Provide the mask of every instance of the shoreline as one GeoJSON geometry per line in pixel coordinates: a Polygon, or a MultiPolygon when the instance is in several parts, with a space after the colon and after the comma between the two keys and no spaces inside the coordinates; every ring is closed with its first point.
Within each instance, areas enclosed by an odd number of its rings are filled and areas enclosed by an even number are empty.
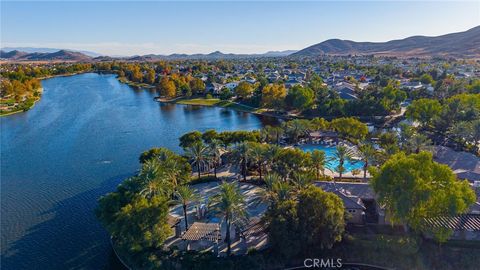
{"type": "Polygon", "coordinates": [[[191,101],[200,100],[205,100],[205,101],[209,100],[202,97],[194,98],[177,97],[172,99],[167,99],[159,97],[155,97],[154,99],[156,102],[163,103],[181,105],[187,105],[203,107],[214,107],[230,109],[241,112],[250,113],[256,115],[270,117],[285,120],[293,119],[296,118],[291,116],[285,115],[281,115],[258,110],[262,110],[262,108],[256,108],[230,101],[223,101],[219,99],[210,99],[217,102],[211,104],[203,103],[194,103],[191,101]],[[247,107],[252,109],[250,111],[247,107]],[[241,108],[245,106],[245,109],[241,108]]]}
{"type": "Polygon", "coordinates": [[[12,115],[23,112],[25,112],[33,108],[36,104],[36,103],[40,101],[41,97],[43,94],[43,87],[42,87],[37,90],[41,93],[40,96],[39,96],[34,100],[32,105],[26,110],[18,110],[9,112],[2,114],[0,114],[0,118],[1,117],[12,115]]]}
{"type": "MultiPolygon", "coordinates": [[[[41,87],[40,89],[39,87],[40,96],[37,97],[34,101],[32,105],[26,110],[19,110],[7,112],[3,114],[0,114],[0,117],[8,116],[20,113],[29,111],[30,110],[34,107],[36,103],[40,101],[43,94],[43,87],[41,87]]],[[[95,72],[96,73],[95,71],[82,71],[78,72],[65,74],[51,75],[42,77],[38,77],[34,78],[37,79],[41,81],[48,79],[59,77],[66,77],[78,75],[91,72],[95,72]]]]}

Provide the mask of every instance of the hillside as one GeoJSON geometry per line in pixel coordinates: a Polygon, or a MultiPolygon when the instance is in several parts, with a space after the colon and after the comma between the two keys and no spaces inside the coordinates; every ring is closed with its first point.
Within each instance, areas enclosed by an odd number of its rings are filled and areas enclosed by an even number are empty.
{"type": "Polygon", "coordinates": [[[1,51],[0,58],[9,60],[14,61],[72,61],[77,62],[88,61],[92,60],[92,58],[82,53],[64,50],[60,50],[52,53],[41,53],[37,52],[31,53],[16,51],[7,52],[1,51]]]}
{"type": "Polygon", "coordinates": [[[454,33],[434,37],[420,36],[414,36],[403,39],[384,42],[357,42],[348,40],[332,39],[311,46],[292,54],[292,56],[303,57],[307,57],[323,55],[374,55],[414,57],[433,56],[447,56],[465,58],[469,58],[480,57],[480,25],[464,32],[454,33]]]}

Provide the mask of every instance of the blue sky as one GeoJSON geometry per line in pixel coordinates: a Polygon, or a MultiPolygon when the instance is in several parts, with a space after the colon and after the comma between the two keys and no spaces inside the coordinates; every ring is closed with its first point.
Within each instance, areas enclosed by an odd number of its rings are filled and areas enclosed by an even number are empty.
{"type": "Polygon", "coordinates": [[[299,49],[332,38],[348,39],[358,41],[384,41],[416,35],[426,35],[431,36],[466,30],[480,24],[480,1],[460,2],[431,1],[425,2],[405,1],[401,2],[383,1],[366,2],[358,1],[349,2],[343,1],[275,2],[271,1],[257,2],[203,2],[199,1],[189,2],[131,2],[127,1],[47,2],[1,1],[1,47],[19,46],[65,48],[88,50],[111,55],[190,53],[206,53],[218,50],[228,53],[261,53],[271,50],[299,49]]]}

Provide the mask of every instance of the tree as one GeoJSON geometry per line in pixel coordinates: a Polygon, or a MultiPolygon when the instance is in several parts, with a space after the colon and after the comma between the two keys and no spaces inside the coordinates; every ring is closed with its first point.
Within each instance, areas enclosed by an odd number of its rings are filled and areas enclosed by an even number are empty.
{"type": "Polygon", "coordinates": [[[420,78],[420,82],[422,82],[424,84],[432,84],[434,81],[431,75],[427,73],[423,74],[420,78]]]}
{"type": "Polygon", "coordinates": [[[163,168],[158,160],[152,159],[145,162],[142,167],[138,175],[137,180],[141,181],[142,189],[138,193],[142,196],[148,199],[160,195],[167,196],[171,193],[173,189],[173,185],[167,180],[163,173],[163,168]]]}
{"type": "Polygon", "coordinates": [[[346,118],[337,118],[332,120],[330,124],[333,129],[338,132],[340,136],[356,141],[365,139],[368,134],[368,129],[367,125],[352,117],[346,118]]]}
{"type": "Polygon", "coordinates": [[[271,205],[273,205],[283,201],[291,198],[292,192],[292,186],[287,182],[282,180],[280,176],[276,173],[270,173],[265,176],[265,185],[266,183],[265,189],[260,196],[261,201],[267,201],[271,205]]]}
{"type": "Polygon", "coordinates": [[[278,110],[282,108],[283,108],[284,102],[287,92],[285,86],[282,84],[269,84],[262,89],[262,98],[261,102],[262,106],[278,110]]]}
{"type": "Polygon", "coordinates": [[[162,95],[169,98],[177,96],[176,95],[176,88],[175,83],[166,76],[165,76],[160,80],[159,87],[158,85],[161,95],[162,95]]]}
{"type": "Polygon", "coordinates": [[[157,249],[161,247],[166,239],[171,235],[171,229],[167,222],[168,208],[168,201],[165,197],[157,196],[148,199],[131,192],[131,180],[127,180],[124,184],[119,186],[115,192],[107,194],[99,199],[99,204],[95,211],[97,217],[109,233],[115,239],[115,243],[124,250],[131,252],[140,252],[144,250],[157,249]]]}
{"type": "Polygon", "coordinates": [[[234,224],[244,223],[247,216],[245,198],[240,189],[236,183],[227,183],[225,182],[220,185],[220,192],[212,197],[209,203],[209,208],[218,213],[225,219],[226,227],[227,256],[231,254],[231,239],[230,235],[231,225],[234,224]]]}
{"type": "MultiPolygon", "coordinates": [[[[461,181],[457,180],[455,175],[447,165],[437,163],[432,160],[432,154],[428,152],[421,152],[418,154],[412,154],[407,156],[403,153],[399,153],[391,157],[380,169],[374,176],[370,183],[379,198],[379,202],[385,206],[393,222],[404,224],[409,226],[415,230],[428,231],[432,229],[425,226],[425,219],[436,218],[444,216],[451,216],[466,212],[471,204],[475,202],[475,194],[467,181],[461,181]]],[[[438,237],[442,235],[434,231],[434,235],[438,237]]]]}
{"type": "Polygon", "coordinates": [[[267,125],[261,131],[261,133],[263,137],[265,142],[274,143],[278,145],[280,142],[280,140],[284,133],[284,129],[278,126],[276,127],[271,126],[267,125]]]}
{"type": "Polygon", "coordinates": [[[290,89],[285,99],[286,105],[290,107],[301,111],[306,110],[311,108],[314,103],[315,97],[313,90],[307,87],[304,87],[297,85],[290,89]]]}
{"type": "Polygon", "coordinates": [[[318,246],[322,249],[331,248],[334,243],[341,241],[345,228],[345,209],[342,201],[338,196],[333,193],[322,191],[319,187],[311,186],[299,194],[298,202],[297,206],[299,241],[305,245],[304,249],[314,248],[318,246]]]}
{"type": "Polygon", "coordinates": [[[253,88],[251,84],[245,81],[241,81],[235,89],[235,95],[240,98],[243,99],[248,98],[253,92],[253,88]]]}
{"type": "Polygon", "coordinates": [[[209,141],[207,146],[208,150],[207,150],[210,156],[210,161],[212,162],[214,169],[214,177],[217,178],[217,167],[220,161],[221,154],[223,149],[222,144],[219,140],[215,139],[211,139],[213,140],[209,141]]]}
{"type": "Polygon", "coordinates": [[[199,196],[189,187],[185,185],[184,186],[180,186],[175,193],[176,202],[182,205],[184,215],[185,223],[185,228],[187,231],[188,227],[188,223],[187,210],[188,205],[194,202],[199,200],[199,196]]]}
{"type": "Polygon", "coordinates": [[[328,129],[329,125],[330,125],[328,121],[323,118],[316,117],[310,121],[310,125],[313,130],[324,130],[328,129]]]}
{"type": "Polygon", "coordinates": [[[266,145],[259,143],[250,143],[249,155],[252,162],[256,163],[257,168],[259,175],[259,180],[262,181],[262,168],[265,162],[266,145]]]}
{"type": "Polygon", "coordinates": [[[407,107],[406,116],[408,119],[420,122],[423,127],[426,127],[432,123],[433,119],[439,115],[442,109],[441,104],[437,100],[431,99],[420,99],[413,101],[411,105],[407,107]]]}
{"type": "Polygon", "coordinates": [[[364,144],[360,145],[358,149],[359,151],[358,153],[360,157],[360,160],[362,160],[364,164],[363,163],[364,180],[366,180],[366,177],[367,171],[369,167],[376,159],[376,154],[377,154],[375,149],[372,145],[367,143],[368,144],[364,144]]]}
{"type": "Polygon", "coordinates": [[[265,218],[267,225],[268,238],[269,244],[274,252],[284,258],[289,259],[298,254],[302,247],[302,243],[298,237],[298,229],[299,223],[297,215],[297,205],[296,201],[292,199],[282,200],[277,203],[270,206],[266,213],[265,218]]]}
{"type": "Polygon", "coordinates": [[[218,134],[216,130],[212,129],[205,131],[201,136],[201,137],[206,144],[208,144],[214,140],[218,138],[218,134]]]}
{"type": "Polygon", "coordinates": [[[205,91],[205,83],[199,78],[193,78],[190,82],[190,88],[194,94],[203,94],[205,91]]]}
{"type": "Polygon", "coordinates": [[[308,120],[302,119],[296,119],[286,122],[284,122],[284,127],[286,131],[292,142],[296,143],[297,142],[298,142],[299,137],[306,134],[310,127],[310,123],[308,120]]]}
{"type": "Polygon", "coordinates": [[[191,131],[193,132],[189,132],[183,135],[179,138],[180,144],[178,145],[184,149],[185,149],[199,142],[201,142],[202,138],[202,133],[198,131],[191,131]]]}
{"type": "Polygon", "coordinates": [[[155,70],[151,69],[148,69],[146,74],[145,75],[144,79],[146,83],[151,84],[153,84],[155,81],[155,70]]]}
{"type": "Polygon", "coordinates": [[[343,174],[346,170],[344,166],[345,162],[345,161],[354,162],[353,157],[353,151],[345,146],[340,145],[336,147],[336,151],[334,152],[334,156],[337,161],[338,159],[338,166],[334,169],[339,173],[339,177],[340,181],[342,180],[342,176],[343,174]]]}
{"type": "Polygon", "coordinates": [[[294,171],[290,180],[293,186],[296,193],[300,192],[306,189],[311,186],[315,179],[315,177],[312,172],[306,171],[294,171]]]}
{"type": "Polygon", "coordinates": [[[327,160],[325,153],[326,152],[316,149],[311,152],[311,157],[312,163],[315,168],[316,179],[318,180],[320,179],[320,175],[324,176],[325,174],[325,168],[329,163],[330,160],[327,160]]]}
{"type": "Polygon", "coordinates": [[[199,180],[201,176],[201,166],[205,164],[207,159],[207,149],[203,143],[201,142],[197,142],[192,145],[186,149],[186,156],[188,156],[192,162],[192,165],[195,164],[197,168],[198,178],[199,180]]]}
{"type": "Polygon", "coordinates": [[[246,181],[246,177],[248,169],[248,164],[250,157],[250,145],[246,142],[242,142],[235,147],[232,152],[232,156],[233,160],[238,163],[241,169],[241,173],[243,177],[243,180],[246,181]]]}

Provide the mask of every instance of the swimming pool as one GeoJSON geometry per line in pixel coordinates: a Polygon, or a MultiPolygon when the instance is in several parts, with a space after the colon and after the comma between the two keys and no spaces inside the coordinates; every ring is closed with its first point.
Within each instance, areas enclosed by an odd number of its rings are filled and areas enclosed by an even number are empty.
{"type": "MultiPolygon", "coordinates": [[[[300,150],[301,149],[306,152],[311,152],[314,150],[319,150],[324,151],[327,158],[333,158],[330,162],[326,167],[331,170],[335,172],[335,169],[339,164],[338,160],[335,159],[335,154],[336,148],[331,146],[306,144],[306,145],[297,146],[300,150]]],[[[344,165],[345,169],[345,172],[349,172],[355,169],[359,169],[362,170],[363,168],[364,163],[362,161],[358,161],[354,163],[353,164],[348,161],[345,161],[344,165]]]]}

